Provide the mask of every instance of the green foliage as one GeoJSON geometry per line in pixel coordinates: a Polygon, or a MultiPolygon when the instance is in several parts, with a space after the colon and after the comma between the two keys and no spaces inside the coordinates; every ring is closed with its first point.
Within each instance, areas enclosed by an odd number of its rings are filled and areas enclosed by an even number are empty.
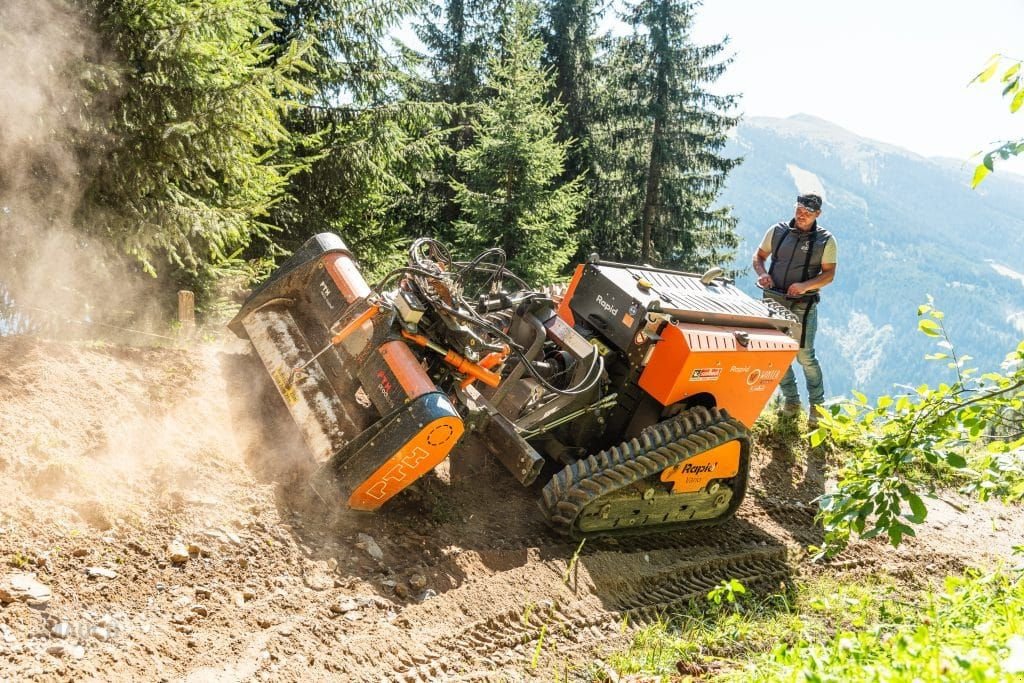
{"type": "Polygon", "coordinates": [[[96,234],[105,235],[155,275],[157,260],[164,258],[184,269],[194,269],[204,263],[222,259],[267,229],[262,219],[285,192],[288,168],[275,162],[275,155],[288,136],[280,117],[301,87],[292,77],[303,65],[301,43],[277,51],[270,41],[274,16],[265,0],[212,0],[202,3],[173,0],[118,0],[88,5],[105,46],[116,56],[84,71],[85,86],[96,94],[91,133],[105,142],[98,148],[90,138],[80,151],[83,156],[103,155],[88,190],[82,220],[96,234]]]}
{"type": "Polygon", "coordinates": [[[491,63],[491,75],[487,83],[494,95],[480,106],[473,124],[475,141],[456,155],[466,181],[453,181],[452,185],[463,216],[456,224],[460,249],[470,254],[494,246],[504,249],[510,269],[532,283],[550,282],[560,274],[577,247],[572,228],[584,198],[577,179],[560,184],[568,146],[555,140],[562,107],[544,102],[551,85],[550,74],[540,67],[542,43],[531,31],[537,16],[536,6],[526,0],[514,3],[502,35],[502,56],[491,63]]]}
{"type": "Polygon", "coordinates": [[[703,46],[694,45],[689,36],[695,9],[694,3],[665,0],[641,0],[630,6],[623,20],[633,29],[630,35],[607,42],[602,59],[597,120],[593,127],[594,176],[588,183],[592,199],[585,218],[590,243],[604,258],[647,262],[699,271],[730,261],[739,242],[735,234],[736,221],[728,208],[712,208],[729,171],[740,162],[721,155],[728,133],[738,119],[728,113],[735,107],[736,97],[709,94],[707,87],[721,76],[730,60],[718,61],[726,43],[703,46]]]}
{"type": "Polygon", "coordinates": [[[966,489],[983,497],[998,495],[1011,499],[1024,499],[1024,341],[1005,360],[1002,371],[982,374],[966,365],[971,356],[958,356],[946,333],[943,314],[930,302],[918,308],[920,332],[937,340],[938,352],[928,355],[929,360],[945,363],[956,379],[933,387],[924,384],[905,394],[896,396],[882,395],[873,403],[862,393],[853,391],[853,399],[834,404],[810,439],[815,446],[827,436],[848,445],[849,458],[839,472],[837,490],[822,496],[820,506],[825,532],[825,555],[835,554],[854,536],[866,539],[885,533],[894,546],[915,532],[911,525],[923,522],[928,514],[923,498],[934,492],[937,474],[954,472],[967,482],[966,489]]]}
{"type": "Polygon", "coordinates": [[[403,81],[403,63],[384,48],[385,37],[417,3],[407,0],[385,3],[368,0],[272,0],[277,12],[275,42],[286,47],[302,41],[309,44],[307,60],[313,68],[297,76],[306,87],[301,97],[302,106],[291,110],[284,121],[292,137],[286,156],[301,168],[289,178],[288,199],[277,206],[270,219],[277,229],[272,246],[259,251],[273,256],[292,251],[317,231],[332,230],[341,235],[358,256],[367,276],[371,278],[392,266],[405,245],[410,212],[406,207],[422,186],[422,174],[433,165],[443,150],[442,120],[447,108],[401,98],[396,85],[403,81]]]}
{"type": "Polygon", "coordinates": [[[708,592],[707,597],[709,601],[716,605],[726,604],[733,605],[746,593],[746,588],[741,582],[735,579],[723,580],[715,587],[708,592]]]}
{"type": "Polygon", "coordinates": [[[924,595],[919,610],[892,604],[882,607],[888,618],[863,629],[839,631],[823,642],[782,643],[768,656],[762,657],[745,671],[744,679],[752,681],[786,680],[827,682],[890,681],[894,682],[965,681],[1016,681],[1024,671],[1024,591],[1024,581],[1019,573],[996,572],[987,576],[970,572],[963,577],[947,577],[943,591],[924,595]]]}
{"type": "Polygon", "coordinates": [[[460,206],[456,203],[452,183],[466,180],[455,155],[473,143],[472,110],[488,96],[484,86],[488,68],[497,54],[502,23],[508,12],[508,6],[489,0],[430,0],[425,3],[415,30],[425,49],[423,55],[406,48],[405,55],[413,67],[411,75],[400,83],[405,96],[410,99],[444,104],[447,108],[436,121],[442,135],[444,153],[420,175],[421,186],[416,199],[410,203],[408,226],[414,236],[429,235],[453,243],[457,241],[453,225],[460,217],[460,206]]]}
{"type": "MultiPolygon", "coordinates": [[[[1011,113],[1017,113],[1024,104],[1024,76],[1021,72],[1022,61],[1011,59],[1001,54],[994,54],[989,60],[985,67],[971,82],[985,83],[1003,69],[999,82],[1002,88],[1002,96],[1009,99],[1009,108],[1011,113]]],[[[983,155],[981,163],[976,167],[972,182],[972,188],[978,186],[994,169],[994,161],[996,157],[1004,161],[1010,158],[1024,153],[1024,138],[1016,140],[1006,141],[983,155]]]]}
{"type": "Polygon", "coordinates": [[[481,99],[487,65],[495,56],[494,47],[498,42],[499,26],[503,11],[502,6],[493,0],[433,0],[426,4],[421,23],[416,26],[416,33],[429,52],[424,59],[429,76],[421,85],[421,95],[426,99],[455,104],[472,103],[481,99]]]}
{"type": "Polygon", "coordinates": [[[592,680],[606,680],[610,669],[619,675],[641,674],[672,677],[685,672],[703,680],[728,681],[785,681],[827,683],[881,681],[910,682],[1015,681],[1024,671],[1024,577],[1018,572],[999,570],[986,574],[970,571],[960,577],[948,577],[940,589],[910,595],[881,576],[846,584],[824,576],[802,583],[794,592],[747,600],[742,614],[725,605],[691,609],[670,616],[638,632],[628,650],[608,658],[606,667],[594,672],[592,680]]]}
{"type": "Polygon", "coordinates": [[[544,62],[554,70],[553,99],[565,106],[565,114],[560,124],[559,141],[574,141],[569,150],[564,177],[570,179],[593,173],[592,150],[592,130],[595,103],[596,67],[595,58],[596,48],[595,31],[600,5],[596,0],[550,0],[544,4],[542,33],[546,44],[544,62]]]}

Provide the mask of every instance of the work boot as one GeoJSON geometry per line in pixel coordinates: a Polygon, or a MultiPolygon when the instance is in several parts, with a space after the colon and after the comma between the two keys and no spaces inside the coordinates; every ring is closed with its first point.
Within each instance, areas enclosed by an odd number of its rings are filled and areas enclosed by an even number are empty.
{"type": "Polygon", "coordinates": [[[809,430],[817,429],[819,416],[818,410],[818,406],[814,405],[811,405],[809,410],[807,422],[809,430]]]}
{"type": "Polygon", "coordinates": [[[801,412],[801,406],[799,402],[794,403],[786,402],[782,406],[780,412],[781,417],[789,419],[795,418],[801,412]]]}

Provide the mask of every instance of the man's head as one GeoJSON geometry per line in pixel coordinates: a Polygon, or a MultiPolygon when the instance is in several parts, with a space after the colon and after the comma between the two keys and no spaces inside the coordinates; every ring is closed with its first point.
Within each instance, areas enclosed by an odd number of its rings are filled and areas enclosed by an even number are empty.
{"type": "Polygon", "coordinates": [[[822,200],[820,196],[816,194],[802,194],[797,197],[794,223],[799,230],[810,230],[821,212],[822,200]]]}

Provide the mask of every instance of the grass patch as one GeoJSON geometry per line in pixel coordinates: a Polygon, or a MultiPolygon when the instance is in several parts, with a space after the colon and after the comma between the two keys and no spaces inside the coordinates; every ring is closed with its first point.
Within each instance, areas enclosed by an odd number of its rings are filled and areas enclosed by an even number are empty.
{"type": "Polygon", "coordinates": [[[885,577],[850,584],[825,576],[802,582],[789,592],[754,599],[738,593],[735,601],[694,605],[684,613],[673,615],[638,632],[628,650],[608,658],[591,680],[607,680],[607,668],[621,675],[639,675],[658,680],[837,682],[888,681],[914,683],[969,681],[1024,681],[1024,575],[1020,571],[998,570],[988,574],[972,571],[946,580],[942,588],[912,595],[885,577]]]}

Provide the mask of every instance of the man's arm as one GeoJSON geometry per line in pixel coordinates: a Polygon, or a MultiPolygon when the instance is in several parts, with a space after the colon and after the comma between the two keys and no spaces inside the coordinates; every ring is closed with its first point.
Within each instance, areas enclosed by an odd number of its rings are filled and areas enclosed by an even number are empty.
{"type": "Polygon", "coordinates": [[[755,252],[752,263],[753,268],[757,276],[757,285],[763,288],[771,288],[773,284],[772,280],[765,267],[766,261],[770,253],[763,249],[759,248],[755,252]]]}
{"type": "Polygon", "coordinates": [[[803,296],[807,291],[820,289],[834,280],[836,267],[836,263],[821,263],[821,273],[815,277],[803,282],[792,284],[787,291],[787,295],[792,297],[803,296]]]}

